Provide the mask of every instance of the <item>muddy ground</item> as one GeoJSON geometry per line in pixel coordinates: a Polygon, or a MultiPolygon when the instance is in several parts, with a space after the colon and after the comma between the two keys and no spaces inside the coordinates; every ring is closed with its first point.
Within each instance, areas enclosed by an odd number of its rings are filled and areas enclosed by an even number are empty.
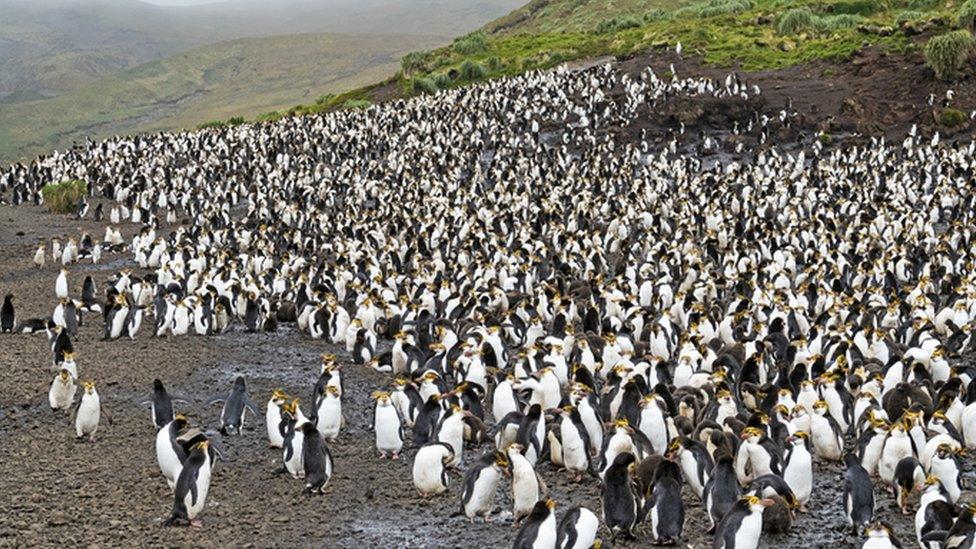
{"type": "MultiPolygon", "coordinates": [[[[0,546],[48,546],[68,544],[131,545],[305,545],[395,547],[509,546],[516,533],[504,512],[510,507],[505,483],[499,489],[496,524],[470,524],[462,517],[448,516],[459,507],[460,477],[456,476],[449,495],[423,503],[410,483],[412,450],[401,461],[378,460],[369,428],[370,392],[389,383],[387,376],[351,364],[337,347],[306,338],[287,325],[275,334],[246,334],[238,331],[211,338],[152,339],[145,328],[135,341],[100,342],[101,318],[91,318],[82,328],[77,346],[80,379],[97,381],[103,403],[114,421],[110,426],[104,419],[96,443],[75,442],[73,426],[65,414],[52,412],[47,403],[50,358],[45,336],[0,335],[0,546]],[[300,482],[274,473],[280,466],[280,452],[267,448],[263,416],[250,420],[242,437],[220,437],[228,461],[217,465],[201,530],[162,527],[173,500],[156,465],[153,430],[148,409],[138,405],[157,376],[172,390],[192,398],[190,405],[178,406],[198,426],[217,427],[220,406],[204,407],[205,399],[228,389],[235,374],[245,374],[252,397],[263,407],[274,387],[302,396],[309,394],[316,378],[320,352],[339,352],[345,371],[347,429],[331,447],[337,469],[324,497],[303,496],[300,482]]],[[[30,260],[38,240],[96,230],[96,224],[44,213],[40,208],[0,206],[0,293],[14,293],[19,319],[50,314],[56,302],[53,289],[57,266],[35,270],[30,260]]],[[[802,515],[790,534],[762,538],[769,547],[852,546],[859,540],[842,531],[840,468],[817,465],[814,499],[809,514],[802,515]]],[[[539,470],[562,510],[579,503],[599,512],[599,490],[593,478],[574,485],[565,474],[544,463],[539,470]]],[[[106,256],[104,265],[75,265],[69,270],[72,292],[79,292],[85,273],[92,273],[101,291],[110,274],[129,263],[124,256],[106,256]]],[[[689,503],[683,543],[696,548],[710,545],[704,508],[689,503]]],[[[912,522],[898,515],[891,500],[881,496],[878,516],[891,521],[904,541],[913,536],[912,522]]],[[[646,546],[650,534],[643,530],[638,542],[621,546],[646,546]]],[[[479,450],[469,449],[464,457],[470,461],[479,450]]]]}

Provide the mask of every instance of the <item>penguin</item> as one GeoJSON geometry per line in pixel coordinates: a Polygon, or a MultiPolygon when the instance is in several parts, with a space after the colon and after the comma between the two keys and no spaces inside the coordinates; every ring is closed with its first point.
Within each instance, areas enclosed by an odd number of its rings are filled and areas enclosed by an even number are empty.
{"type": "Polygon", "coordinates": [[[765,509],[773,504],[772,500],[764,499],[754,496],[746,496],[741,498],[733,505],[717,527],[712,546],[713,549],[754,549],[758,548],[763,526],[763,513],[765,509]]]}
{"type": "Polygon", "coordinates": [[[164,526],[175,526],[185,522],[190,526],[199,528],[203,524],[197,518],[203,510],[210,487],[211,477],[211,459],[209,451],[210,440],[203,440],[194,446],[183,465],[179,475],[174,493],[174,506],[170,517],[164,522],[164,526]]]}
{"type": "Polygon", "coordinates": [[[545,486],[532,464],[523,454],[524,448],[517,443],[512,443],[506,450],[511,478],[511,484],[513,507],[513,525],[518,526],[523,518],[529,516],[545,491],[545,486]]]}
{"type": "Polygon", "coordinates": [[[867,538],[860,549],[901,549],[902,545],[895,536],[891,527],[887,524],[883,522],[876,522],[867,526],[865,530],[865,534],[867,538]]]}
{"type": "Polygon", "coordinates": [[[844,475],[843,497],[844,507],[848,523],[856,534],[865,526],[873,521],[875,505],[872,481],[855,454],[849,453],[844,456],[844,461],[846,468],[844,475]]]}
{"type": "Polygon", "coordinates": [[[77,387],[74,378],[68,369],[62,368],[59,373],[52,381],[49,391],[49,404],[52,410],[56,411],[61,410],[68,410],[73,405],[77,387]]]}
{"type": "Polygon", "coordinates": [[[904,514],[909,514],[908,505],[908,499],[917,489],[921,489],[924,484],[926,476],[922,467],[914,456],[909,456],[900,460],[896,466],[893,479],[894,483],[893,488],[896,494],[896,501],[903,515],[904,514]]]}
{"type": "MultiPolygon", "coordinates": [[[[75,410],[74,418],[76,434],[76,438],[81,439],[87,436],[90,442],[95,442],[98,428],[101,416],[104,413],[102,409],[99,396],[94,382],[89,381],[84,383],[84,392],[75,410]]],[[[111,424],[111,419],[106,413],[105,415],[111,424]]]]}
{"type": "Polygon", "coordinates": [[[168,393],[161,381],[158,378],[153,380],[153,392],[150,400],[144,401],[141,405],[150,405],[153,424],[158,431],[173,421],[174,414],[172,402],[181,402],[186,403],[187,399],[180,397],[174,397],[168,393]]]}
{"type": "Polygon", "coordinates": [[[484,455],[468,469],[464,477],[464,486],[461,497],[461,510],[451,516],[465,515],[470,522],[474,522],[475,517],[482,517],[485,523],[491,522],[489,514],[492,508],[497,487],[502,472],[508,468],[508,459],[506,455],[498,450],[484,455]]]}
{"type": "Polygon", "coordinates": [[[43,269],[45,265],[46,261],[46,249],[45,244],[41,242],[35,252],[33,258],[33,263],[37,269],[43,269]]]}
{"type": "Polygon", "coordinates": [[[280,389],[275,389],[272,393],[267,405],[266,412],[266,425],[269,443],[268,444],[269,448],[282,448],[284,440],[279,428],[281,421],[281,407],[288,402],[288,395],[280,389]]]}
{"type": "Polygon", "coordinates": [[[62,268],[59,273],[58,277],[56,278],[55,289],[56,297],[59,299],[67,299],[69,294],[67,278],[67,269],[62,268]]]}
{"type": "Polygon", "coordinates": [[[302,451],[302,460],[305,483],[304,494],[323,494],[326,486],[334,471],[334,463],[325,439],[317,429],[317,426],[310,422],[305,422],[299,427],[303,434],[302,451]]]}
{"type": "Polygon", "coordinates": [[[843,431],[832,414],[831,416],[827,401],[819,400],[813,405],[813,412],[810,417],[810,432],[814,450],[817,457],[832,461],[838,461],[842,458],[843,448],[843,431]]]}
{"type": "Polygon", "coordinates": [[[589,549],[595,546],[600,525],[598,517],[589,508],[577,506],[568,510],[558,525],[556,549],[589,549]]]}
{"type": "Polygon", "coordinates": [[[413,469],[413,479],[414,485],[420,496],[425,499],[446,492],[449,486],[449,479],[448,470],[454,459],[454,450],[449,444],[438,442],[431,442],[421,447],[417,452],[414,458],[413,469]]]}
{"type": "Polygon", "coordinates": [[[246,392],[246,383],[243,376],[236,376],[231,392],[226,396],[215,396],[208,400],[206,405],[211,406],[218,403],[223,403],[220,419],[221,424],[220,433],[226,436],[229,431],[241,435],[244,426],[245,412],[248,411],[257,416],[257,407],[246,392]]]}
{"type": "Polygon", "coordinates": [[[773,534],[784,534],[788,532],[792,526],[794,517],[793,511],[793,507],[784,497],[777,495],[773,495],[768,498],[774,503],[763,510],[763,532],[773,534]]]}
{"type": "Polygon", "coordinates": [[[706,484],[703,495],[704,505],[709,514],[711,525],[708,533],[713,534],[722,519],[736,501],[740,499],[741,489],[735,473],[733,457],[723,452],[716,460],[712,475],[706,484]]]}
{"type": "Polygon", "coordinates": [[[562,451],[562,459],[563,465],[573,476],[574,482],[580,482],[583,474],[592,471],[591,457],[589,451],[590,445],[589,436],[578,410],[575,406],[567,405],[561,409],[562,418],[558,425],[560,442],[562,451]]]}
{"type": "Polygon", "coordinates": [[[635,490],[631,475],[635,465],[635,455],[626,451],[617,455],[605,473],[602,486],[601,497],[603,505],[604,522],[609,530],[613,541],[621,536],[627,539],[634,539],[633,530],[637,523],[639,506],[638,495],[635,490]]]}
{"type": "Polygon", "coordinates": [[[555,500],[550,499],[539,501],[535,503],[518,533],[512,549],[530,549],[555,548],[558,536],[555,512],[555,500]]]}
{"type": "Polygon", "coordinates": [[[170,490],[174,490],[187,455],[183,447],[177,440],[180,432],[188,423],[185,417],[181,415],[177,416],[157,432],[155,446],[157,462],[170,490]]]}
{"type": "Polygon", "coordinates": [[[13,294],[6,294],[3,303],[0,307],[0,334],[13,332],[16,324],[16,317],[13,302],[14,297],[13,294]]]}
{"type": "Polygon", "coordinates": [[[688,437],[684,436],[674,438],[668,447],[667,458],[677,460],[680,466],[684,479],[700,499],[703,497],[704,487],[710,478],[714,464],[713,460],[704,444],[688,437]]]}
{"type": "Polygon", "coordinates": [[[304,475],[303,456],[303,450],[304,434],[301,426],[308,421],[300,419],[299,399],[293,399],[292,401],[283,405],[279,429],[282,439],[282,471],[290,474],[293,478],[298,479],[304,475]]]}
{"type": "Polygon", "coordinates": [[[327,384],[318,388],[322,391],[317,397],[315,413],[313,419],[319,433],[328,441],[334,441],[338,436],[340,431],[344,424],[339,387],[335,385],[327,384]]]}
{"type": "Polygon", "coordinates": [[[651,522],[651,531],[655,544],[668,545],[674,545],[679,541],[682,535],[685,516],[685,512],[681,494],[681,486],[678,480],[680,474],[678,466],[674,462],[664,461],[656,471],[651,496],[647,505],[649,509],[647,513],[651,522]]]}
{"type": "Polygon", "coordinates": [[[813,459],[811,455],[809,437],[805,431],[796,431],[786,439],[787,450],[784,458],[783,479],[794,493],[800,511],[804,512],[811,496],[813,487],[813,471],[812,467],[813,459]]]}
{"type": "Polygon", "coordinates": [[[955,449],[949,444],[941,444],[937,447],[936,454],[932,459],[929,468],[929,474],[937,477],[948,497],[948,501],[951,505],[957,502],[962,492],[961,481],[961,467],[955,449]]]}
{"type": "Polygon", "coordinates": [[[392,402],[390,392],[378,391],[371,394],[375,402],[373,409],[373,420],[372,425],[375,436],[375,443],[380,459],[385,459],[388,453],[392,460],[397,460],[404,444],[403,429],[403,423],[399,412],[392,402]]]}

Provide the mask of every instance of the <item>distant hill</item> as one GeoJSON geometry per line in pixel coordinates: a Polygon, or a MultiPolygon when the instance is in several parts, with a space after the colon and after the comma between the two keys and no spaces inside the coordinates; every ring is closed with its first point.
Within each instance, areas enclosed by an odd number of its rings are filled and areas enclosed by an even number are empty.
{"type": "Polygon", "coordinates": [[[193,126],[211,119],[254,114],[313,101],[321,95],[345,90],[393,74],[403,53],[445,44],[455,35],[470,31],[522,4],[523,0],[225,0],[221,1],[173,0],[0,0],[0,162],[67,145],[81,137],[193,126]]]}
{"type": "Polygon", "coordinates": [[[63,147],[86,138],[161,129],[191,128],[202,122],[239,116],[249,116],[302,103],[312,103],[322,94],[341,91],[384,78],[397,69],[401,55],[415,49],[429,47],[441,42],[439,37],[371,35],[302,34],[296,35],[241,39],[202,47],[110,76],[50,99],[0,106],[0,158],[10,159],[43,152],[53,147],[63,147]]]}

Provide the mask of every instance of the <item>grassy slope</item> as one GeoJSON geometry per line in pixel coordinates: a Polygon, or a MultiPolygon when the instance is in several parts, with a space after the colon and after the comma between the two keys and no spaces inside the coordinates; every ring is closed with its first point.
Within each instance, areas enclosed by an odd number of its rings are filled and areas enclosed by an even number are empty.
{"type": "MultiPolygon", "coordinates": [[[[683,45],[685,54],[701,57],[710,64],[754,70],[779,68],[821,59],[841,62],[866,45],[877,45],[891,52],[903,52],[920,48],[918,32],[929,34],[950,28],[962,0],[724,0],[533,0],[525,6],[485,26],[479,34],[484,37],[484,46],[473,51],[453,46],[416,54],[392,80],[404,96],[419,93],[419,79],[438,83],[439,88],[463,85],[472,81],[550,67],[564,61],[608,55],[626,56],[654,47],[683,45]],[[809,8],[821,26],[780,33],[776,25],[789,9],[809,8]],[[846,23],[835,16],[844,12],[855,17],[846,23]],[[474,62],[481,68],[475,72],[465,71],[474,62]],[[904,21],[911,12],[911,22],[904,21]]],[[[371,99],[372,88],[363,88],[306,110],[312,112],[342,107],[347,99],[371,99]]]]}
{"type": "Polygon", "coordinates": [[[435,38],[411,36],[386,36],[307,34],[230,41],[180,54],[115,75],[51,99],[0,107],[0,158],[24,157],[55,147],[63,147],[87,137],[101,137],[117,133],[190,127],[209,119],[251,115],[304,102],[312,102],[319,94],[350,89],[379,79],[395,70],[402,55],[412,50],[443,42],[435,38]]]}

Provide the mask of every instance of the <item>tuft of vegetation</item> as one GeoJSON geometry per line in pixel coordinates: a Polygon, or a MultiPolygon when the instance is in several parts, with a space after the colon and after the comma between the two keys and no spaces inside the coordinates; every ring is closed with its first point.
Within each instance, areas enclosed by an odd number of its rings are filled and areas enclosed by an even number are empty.
{"type": "Polygon", "coordinates": [[[960,8],[956,15],[956,21],[958,26],[972,31],[976,31],[976,0],[967,0],[960,8]]]}
{"type": "Polygon", "coordinates": [[[641,22],[634,17],[616,17],[602,20],[597,26],[595,30],[596,34],[604,34],[616,32],[627,29],[641,27],[641,22]]]}
{"type": "Polygon", "coordinates": [[[470,55],[484,52],[487,48],[487,40],[483,32],[475,32],[466,36],[455,39],[451,47],[457,53],[461,55],[470,55]]]}
{"type": "Polygon", "coordinates": [[[371,101],[363,99],[348,99],[341,104],[341,109],[362,109],[367,108],[372,105],[371,101]]]}
{"type": "Polygon", "coordinates": [[[334,98],[335,94],[331,93],[327,93],[318,97],[315,101],[315,105],[321,105],[326,103],[334,98]]]}
{"type": "Polygon", "coordinates": [[[415,73],[426,71],[426,63],[428,52],[422,51],[409,53],[401,58],[401,68],[405,76],[409,76],[415,73]]]}
{"type": "Polygon", "coordinates": [[[55,213],[63,214],[67,214],[75,212],[78,202],[87,193],[87,185],[84,181],[74,179],[63,181],[59,183],[45,185],[41,190],[43,199],[49,210],[55,213]]]}
{"type": "Polygon", "coordinates": [[[411,86],[414,93],[423,94],[435,94],[438,90],[438,86],[432,78],[426,77],[416,77],[411,80],[411,86]]]}
{"type": "Polygon", "coordinates": [[[881,10],[885,7],[882,3],[875,0],[842,0],[831,5],[832,13],[837,14],[843,14],[865,16],[869,16],[881,10]]]}
{"type": "Polygon", "coordinates": [[[916,21],[922,19],[924,16],[924,14],[918,11],[908,10],[899,13],[895,20],[896,25],[900,26],[912,21],[916,21]]]}
{"type": "Polygon", "coordinates": [[[749,0],[710,0],[699,7],[697,13],[699,17],[704,18],[721,15],[736,14],[748,11],[753,7],[749,0]]]}
{"type": "Polygon", "coordinates": [[[673,12],[668,10],[660,9],[654,9],[644,14],[643,18],[644,22],[652,22],[672,20],[675,16],[673,12]]]}
{"type": "Polygon", "coordinates": [[[446,73],[440,73],[434,76],[433,75],[433,80],[438,89],[447,89],[452,85],[453,81],[450,76],[446,73]]]}
{"type": "Polygon", "coordinates": [[[777,26],[777,32],[782,35],[793,35],[801,32],[815,29],[818,23],[818,18],[808,7],[791,9],[784,13],[779,19],[777,26]]]}
{"type": "Polygon", "coordinates": [[[485,66],[478,62],[467,59],[460,65],[460,74],[465,80],[474,81],[483,78],[487,73],[485,66]]]}
{"type": "Polygon", "coordinates": [[[834,32],[841,29],[851,28],[859,24],[864,19],[861,16],[848,14],[837,14],[818,18],[817,25],[817,29],[822,32],[834,32]]]}
{"type": "Polygon", "coordinates": [[[974,46],[974,39],[968,30],[956,30],[931,38],[927,43],[924,51],[927,64],[933,69],[937,77],[944,80],[949,80],[955,77],[973,50],[974,46]]]}
{"type": "Polygon", "coordinates": [[[962,125],[966,123],[967,117],[965,113],[959,110],[951,108],[946,108],[941,111],[938,118],[940,124],[948,128],[954,128],[962,125]]]}

